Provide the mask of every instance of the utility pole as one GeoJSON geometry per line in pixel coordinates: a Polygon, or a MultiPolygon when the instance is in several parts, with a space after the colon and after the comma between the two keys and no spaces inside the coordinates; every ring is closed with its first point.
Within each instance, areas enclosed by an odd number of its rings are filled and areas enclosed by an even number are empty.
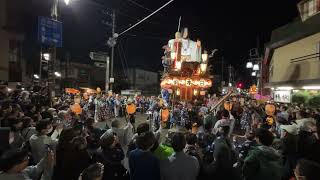
{"type": "MultiPolygon", "coordinates": [[[[47,80],[48,86],[48,95],[50,100],[50,104],[52,103],[52,99],[55,95],[55,80],[54,71],[55,67],[56,53],[56,47],[53,43],[50,51],[52,55],[49,61],[48,62],[48,82],[47,80]]],[[[51,9],[51,16],[53,20],[57,21],[58,17],[58,0],[54,0],[53,5],[51,9]]]]}
{"type": "Polygon", "coordinates": [[[65,72],[65,82],[64,83],[66,89],[68,85],[68,79],[69,69],[70,59],[71,57],[69,52],[67,52],[66,57],[65,72]]]}
{"type": "Polygon", "coordinates": [[[110,60],[109,56],[105,56],[106,60],[105,67],[106,65],[106,76],[105,91],[108,92],[109,90],[109,85],[111,85],[110,82],[110,71],[109,73],[110,67],[110,60]]]}
{"type": "MultiPolygon", "coordinates": [[[[110,74],[111,78],[114,78],[113,70],[114,66],[114,49],[115,43],[112,47],[111,45],[111,63],[110,74]]],[[[115,14],[115,10],[113,10],[112,15],[112,37],[115,42],[115,17],[116,19],[115,14]]],[[[112,92],[112,83],[110,83],[110,89],[112,92]]],[[[105,63],[108,64],[108,63],[109,62],[105,63]]]]}
{"type": "Polygon", "coordinates": [[[228,86],[229,84],[229,87],[232,82],[232,67],[230,64],[228,68],[229,72],[229,79],[228,86]]]}
{"type": "Polygon", "coordinates": [[[222,60],[221,65],[221,88],[223,88],[224,84],[223,85],[224,79],[224,58],[222,55],[222,59],[221,62],[222,60]]]}

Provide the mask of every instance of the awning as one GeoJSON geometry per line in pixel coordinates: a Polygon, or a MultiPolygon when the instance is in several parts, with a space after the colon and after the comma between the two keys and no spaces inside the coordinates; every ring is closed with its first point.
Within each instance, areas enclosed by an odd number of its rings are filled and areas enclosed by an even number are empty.
{"type": "Polygon", "coordinates": [[[270,88],[282,86],[289,86],[295,88],[301,88],[303,86],[310,86],[315,85],[319,86],[320,84],[320,78],[318,79],[311,79],[303,80],[287,81],[273,82],[265,83],[264,86],[266,88],[270,88]]]}

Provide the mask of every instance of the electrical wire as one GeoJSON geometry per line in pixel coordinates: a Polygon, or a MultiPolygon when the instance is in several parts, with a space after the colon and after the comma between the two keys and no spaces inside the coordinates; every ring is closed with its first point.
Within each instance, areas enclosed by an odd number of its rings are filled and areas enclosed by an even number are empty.
{"type": "MultiPolygon", "coordinates": [[[[139,7],[146,10],[150,12],[153,12],[153,10],[146,7],[140,4],[135,1],[131,0],[126,0],[129,2],[137,6],[138,7],[139,7]]],[[[162,15],[160,12],[159,15],[163,16],[165,15],[162,15]]]]}
{"type": "Polygon", "coordinates": [[[118,45],[117,48],[119,55],[122,67],[123,71],[124,74],[127,79],[128,75],[126,74],[125,67],[123,60],[122,55],[120,51],[120,47],[118,45]]]}
{"type": "Polygon", "coordinates": [[[127,71],[127,74],[129,74],[129,69],[127,60],[123,46],[122,46],[123,44],[120,39],[119,41],[119,45],[122,50],[124,57],[125,66],[127,71]]]}
{"type": "Polygon", "coordinates": [[[135,1],[131,0],[126,0],[129,2],[137,6],[150,12],[153,12],[153,10],[149,9],[150,8],[144,7],[144,6],[140,4],[135,1]]]}
{"type": "Polygon", "coordinates": [[[132,26],[125,30],[118,34],[120,35],[117,36],[120,36],[129,31],[146,20],[155,14],[168,5],[174,1],[175,0],[170,0],[170,1],[166,3],[155,11],[149,15],[144,18],[143,19],[132,26]]]}

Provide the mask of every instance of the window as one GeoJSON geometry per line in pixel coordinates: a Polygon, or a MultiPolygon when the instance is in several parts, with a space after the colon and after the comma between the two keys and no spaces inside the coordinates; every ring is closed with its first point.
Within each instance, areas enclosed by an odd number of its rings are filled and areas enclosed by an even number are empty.
{"type": "Polygon", "coordinates": [[[304,21],[318,13],[320,9],[320,0],[305,0],[301,2],[298,5],[300,13],[300,14],[302,21],[304,21]]]}
{"type": "Polygon", "coordinates": [[[9,40],[9,62],[20,62],[20,59],[22,55],[22,46],[20,41],[14,40],[9,40]]]}

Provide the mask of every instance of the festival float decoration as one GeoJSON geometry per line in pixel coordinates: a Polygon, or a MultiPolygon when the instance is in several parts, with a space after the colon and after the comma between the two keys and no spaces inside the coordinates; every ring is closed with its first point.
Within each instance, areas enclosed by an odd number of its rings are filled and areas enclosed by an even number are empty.
{"type": "MultiPolygon", "coordinates": [[[[175,38],[170,40],[166,46],[163,46],[164,51],[164,55],[162,58],[162,63],[164,67],[163,75],[161,81],[160,85],[163,90],[167,90],[176,99],[191,101],[200,97],[204,97],[208,88],[212,87],[212,82],[209,77],[208,70],[208,54],[206,51],[202,51],[201,42],[200,40],[194,41],[190,40],[188,30],[187,28],[184,28],[182,32],[175,32],[175,38]]],[[[166,99],[165,97],[162,98],[166,99]]]]}
{"type": "Polygon", "coordinates": [[[80,94],[80,91],[76,89],[72,88],[65,88],[65,92],[71,94],[80,94]]]}

